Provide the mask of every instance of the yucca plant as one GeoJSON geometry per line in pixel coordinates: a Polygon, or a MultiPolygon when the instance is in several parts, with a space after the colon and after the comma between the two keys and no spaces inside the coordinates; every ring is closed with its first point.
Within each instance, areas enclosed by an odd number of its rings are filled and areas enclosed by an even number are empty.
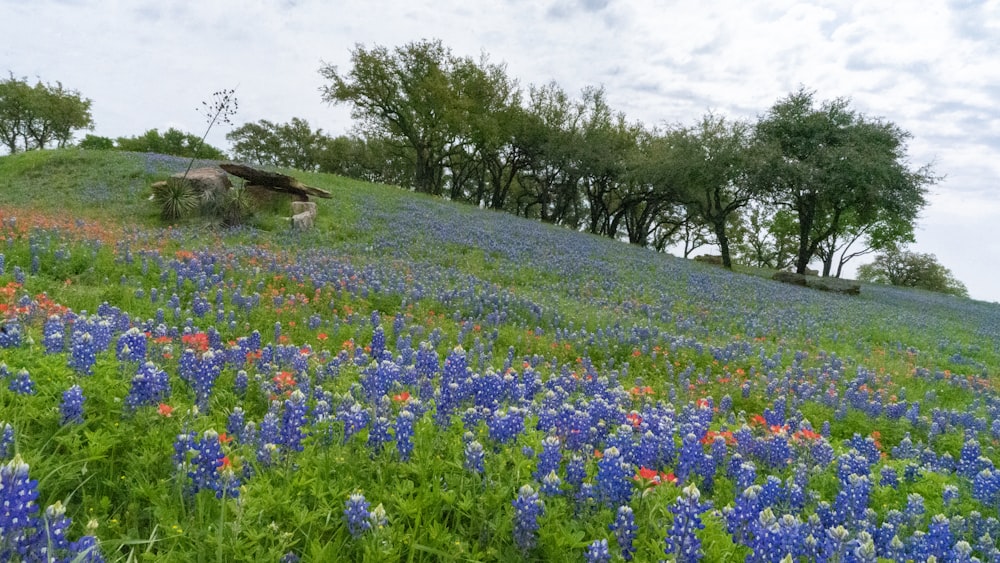
{"type": "Polygon", "coordinates": [[[219,195],[215,208],[216,214],[225,226],[234,226],[243,224],[246,220],[254,211],[254,203],[253,198],[243,186],[234,187],[219,195]]]}
{"type": "Polygon", "coordinates": [[[169,178],[166,182],[153,189],[153,199],[159,205],[162,217],[167,220],[175,220],[190,214],[196,210],[199,204],[199,197],[191,185],[187,180],[179,178],[169,178]]]}

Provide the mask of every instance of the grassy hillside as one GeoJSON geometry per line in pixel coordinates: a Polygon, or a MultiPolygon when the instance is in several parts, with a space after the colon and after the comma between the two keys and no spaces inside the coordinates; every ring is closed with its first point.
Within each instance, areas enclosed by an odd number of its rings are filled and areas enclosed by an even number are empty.
{"type": "Polygon", "coordinates": [[[965,551],[986,560],[994,556],[1000,488],[997,377],[1000,364],[1000,306],[937,294],[866,285],[858,298],[826,294],[666,256],[609,240],[380,186],[327,175],[292,173],[328,192],[313,232],[292,232],[279,208],[257,213],[250,227],[222,230],[195,220],[168,227],[147,198],[149,184],[187,167],[187,160],[154,155],[68,150],[0,157],[0,313],[5,319],[0,344],[0,451],[6,495],[18,486],[38,492],[37,507],[23,507],[22,535],[6,531],[0,541],[0,557],[46,545],[62,553],[87,551],[89,539],[68,548],[43,532],[64,524],[48,506],[64,505],[70,540],[92,535],[106,560],[511,560],[580,561],[594,541],[607,540],[613,559],[658,560],[698,543],[706,560],[849,560],[857,552],[894,560],[958,560],[965,551]],[[634,514],[637,532],[621,532],[626,514],[634,514]],[[14,479],[26,463],[36,484],[14,479]],[[705,525],[692,536],[682,523],[705,525]]]}

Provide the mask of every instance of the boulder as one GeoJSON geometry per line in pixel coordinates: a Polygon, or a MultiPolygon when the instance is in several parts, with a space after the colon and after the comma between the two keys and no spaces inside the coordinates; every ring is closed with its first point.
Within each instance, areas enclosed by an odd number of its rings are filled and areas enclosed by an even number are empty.
{"type": "Polygon", "coordinates": [[[297,215],[303,213],[308,213],[314,218],[316,217],[317,213],[316,203],[310,202],[293,201],[291,204],[292,215],[297,215]]]}
{"type": "Polygon", "coordinates": [[[723,260],[721,255],[706,255],[700,255],[695,257],[694,260],[700,262],[715,265],[723,265],[723,260]]]}
{"type": "Polygon", "coordinates": [[[293,215],[291,218],[292,228],[295,230],[311,230],[314,224],[314,215],[307,212],[304,212],[293,215]]]}
{"type": "Polygon", "coordinates": [[[836,278],[808,276],[786,271],[778,271],[772,277],[774,280],[817,290],[830,292],[847,295],[860,295],[861,284],[858,282],[836,278]]]}
{"type": "Polygon", "coordinates": [[[777,271],[772,277],[772,279],[784,283],[806,287],[808,286],[806,276],[792,272],[784,271],[777,271]]]}
{"type": "MultiPolygon", "coordinates": [[[[221,169],[213,167],[205,167],[190,170],[186,175],[187,180],[198,194],[204,197],[211,196],[226,192],[233,186],[227,173],[221,169]]],[[[183,172],[172,175],[172,178],[186,178],[183,172]]]]}

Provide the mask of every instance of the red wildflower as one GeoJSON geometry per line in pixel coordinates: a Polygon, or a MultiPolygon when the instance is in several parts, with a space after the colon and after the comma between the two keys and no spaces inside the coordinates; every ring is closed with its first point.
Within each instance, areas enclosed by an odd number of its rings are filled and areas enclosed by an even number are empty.
{"type": "Polygon", "coordinates": [[[642,422],[642,417],[636,412],[634,411],[625,416],[627,420],[634,428],[639,428],[642,422]]]}
{"type": "Polygon", "coordinates": [[[158,407],[158,413],[162,416],[167,417],[171,417],[172,413],[174,409],[173,407],[169,405],[164,403],[160,403],[158,407]]]}
{"type": "Polygon", "coordinates": [[[400,403],[404,403],[410,400],[411,395],[408,391],[404,391],[401,393],[397,394],[392,397],[394,401],[400,403]]]}

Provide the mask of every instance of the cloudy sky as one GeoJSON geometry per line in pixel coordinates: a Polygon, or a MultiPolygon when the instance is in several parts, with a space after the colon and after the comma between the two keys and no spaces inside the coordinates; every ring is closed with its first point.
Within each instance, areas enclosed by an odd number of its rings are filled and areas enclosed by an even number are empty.
{"type": "MultiPolygon", "coordinates": [[[[735,118],[756,118],[782,97],[802,86],[816,91],[818,100],[849,97],[854,108],[871,117],[885,117],[913,134],[908,151],[913,168],[930,162],[944,179],[931,188],[930,203],[919,222],[915,250],[933,253],[967,285],[973,298],[1000,302],[1000,241],[996,225],[1000,225],[1000,2],[971,0],[904,2],[740,0],[691,1],[643,0],[289,0],[284,1],[0,0],[0,73],[61,83],[93,100],[94,134],[111,137],[138,135],[151,128],[178,128],[201,135],[206,124],[197,110],[217,89],[236,88],[240,105],[235,124],[264,119],[282,123],[298,116],[334,135],[346,132],[351,126],[348,108],[321,102],[319,67],[326,62],[348,70],[355,45],[395,47],[416,40],[438,38],[458,56],[489,55],[492,62],[503,62],[523,87],[553,81],[576,94],[584,87],[603,85],[612,107],[645,124],[692,123],[709,110],[735,118]]],[[[228,149],[224,127],[211,133],[209,143],[228,149]]]]}

